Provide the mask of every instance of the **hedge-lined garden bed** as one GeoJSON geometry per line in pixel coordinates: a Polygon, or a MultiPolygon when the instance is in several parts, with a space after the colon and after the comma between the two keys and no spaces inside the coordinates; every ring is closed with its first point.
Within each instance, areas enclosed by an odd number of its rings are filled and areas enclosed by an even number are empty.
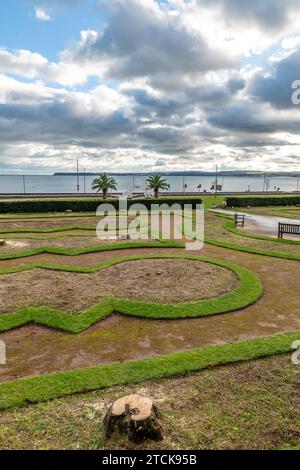
{"type": "Polygon", "coordinates": [[[34,263],[30,265],[0,270],[0,274],[5,274],[31,270],[35,268],[82,273],[94,273],[114,265],[137,260],[162,259],[190,260],[210,264],[230,270],[236,275],[239,281],[237,287],[226,293],[215,298],[179,303],[166,304],[109,297],[102,299],[99,303],[76,315],[44,306],[38,307],[34,306],[24,308],[16,312],[0,315],[0,331],[6,331],[33,322],[72,333],[78,333],[116,311],[125,315],[149,318],[171,319],[201,317],[229,312],[247,307],[257,301],[263,293],[263,287],[261,281],[256,275],[240,265],[230,263],[226,261],[197,256],[177,255],[172,254],[164,255],[143,255],[111,259],[94,266],[74,266],[56,265],[49,263],[34,263]]]}
{"type": "Polygon", "coordinates": [[[222,365],[251,360],[262,357],[290,352],[293,350],[292,343],[299,338],[299,331],[293,331],[287,333],[264,337],[237,341],[227,344],[221,344],[189,350],[161,356],[157,356],[146,359],[134,360],[107,365],[103,365],[53,373],[38,377],[23,378],[0,384],[0,410],[6,409],[53,399],[77,393],[97,390],[120,385],[140,383],[150,379],[157,379],[195,372],[201,370],[222,365]]]}
{"type": "MultiPolygon", "coordinates": [[[[117,211],[119,207],[119,199],[110,199],[104,200],[100,198],[98,199],[68,199],[24,200],[4,201],[0,201],[0,213],[43,213],[71,211],[76,212],[95,212],[100,204],[108,203],[115,207],[117,211]]],[[[169,198],[149,199],[143,198],[145,199],[136,199],[128,200],[128,208],[135,204],[143,204],[148,209],[150,209],[152,204],[166,204],[171,207],[174,204],[178,204],[182,207],[186,204],[191,204],[194,210],[197,204],[201,204],[202,202],[201,198],[169,198]]]]}
{"type": "Polygon", "coordinates": [[[226,197],[227,207],[256,207],[277,206],[291,206],[300,205],[300,196],[287,196],[285,197],[276,196],[272,197],[226,197]]]}

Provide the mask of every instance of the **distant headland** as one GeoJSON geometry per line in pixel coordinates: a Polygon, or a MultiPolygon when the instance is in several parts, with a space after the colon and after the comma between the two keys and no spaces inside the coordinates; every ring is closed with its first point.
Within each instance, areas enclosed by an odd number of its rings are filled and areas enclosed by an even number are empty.
{"type": "MultiPolygon", "coordinates": [[[[163,176],[212,176],[217,173],[214,171],[151,171],[149,172],[106,172],[110,175],[115,176],[128,176],[132,175],[137,176],[145,176],[159,174],[163,176]]],[[[223,171],[221,170],[217,172],[219,176],[234,176],[238,177],[261,176],[266,175],[270,176],[283,177],[294,177],[300,176],[300,172],[292,171],[294,172],[262,171],[223,171]]],[[[55,172],[53,176],[72,176],[77,175],[84,176],[97,176],[102,171],[94,172],[83,172],[55,172]]]]}

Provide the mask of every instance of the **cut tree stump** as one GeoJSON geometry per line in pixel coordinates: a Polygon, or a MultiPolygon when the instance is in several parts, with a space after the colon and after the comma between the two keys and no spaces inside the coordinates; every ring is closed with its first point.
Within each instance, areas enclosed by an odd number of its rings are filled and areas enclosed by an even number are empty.
{"type": "Polygon", "coordinates": [[[111,405],[106,414],[104,419],[105,433],[106,438],[110,438],[114,432],[118,432],[123,435],[127,435],[129,440],[135,443],[139,443],[147,439],[158,441],[163,440],[163,429],[160,420],[160,413],[156,406],[151,399],[134,394],[120,398],[111,405]]]}

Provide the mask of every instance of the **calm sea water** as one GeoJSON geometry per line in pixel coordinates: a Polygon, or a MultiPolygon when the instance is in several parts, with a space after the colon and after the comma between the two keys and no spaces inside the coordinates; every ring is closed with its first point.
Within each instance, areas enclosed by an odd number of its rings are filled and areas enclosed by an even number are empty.
{"type": "MultiPolygon", "coordinates": [[[[23,178],[22,176],[12,176],[0,175],[0,194],[49,193],[77,193],[77,179],[76,175],[58,176],[44,176],[28,175],[23,178]]],[[[218,184],[222,185],[222,192],[241,192],[249,190],[253,192],[266,190],[273,191],[278,188],[282,191],[286,191],[291,192],[300,190],[300,180],[296,177],[270,177],[268,183],[267,189],[262,176],[219,176],[218,180],[218,184]]],[[[166,176],[171,192],[195,192],[205,190],[210,193],[214,180],[213,176],[166,176]]],[[[144,192],[146,176],[129,175],[115,176],[118,186],[118,192],[144,192]]],[[[91,183],[95,176],[79,176],[80,193],[92,193],[91,187],[91,183]]]]}

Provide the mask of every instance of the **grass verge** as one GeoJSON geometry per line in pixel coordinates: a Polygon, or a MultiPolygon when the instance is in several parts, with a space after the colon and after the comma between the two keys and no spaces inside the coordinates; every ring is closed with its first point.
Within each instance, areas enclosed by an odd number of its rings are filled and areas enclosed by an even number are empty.
{"type": "MultiPolygon", "coordinates": [[[[70,249],[47,246],[11,253],[0,254],[0,260],[5,260],[29,257],[45,253],[70,256],[75,256],[89,253],[136,248],[184,248],[185,244],[171,240],[161,240],[152,242],[131,241],[122,243],[114,243],[91,247],[74,249],[70,249]]],[[[297,261],[300,261],[300,255],[292,253],[284,252],[248,246],[228,242],[208,237],[204,238],[205,243],[229,249],[254,254],[278,258],[297,261]]],[[[258,236],[241,233],[238,231],[232,230],[232,226],[225,224],[224,228],[238,235],[243,235],[246,237],[255,239],[255,238],[278,243],[276,242],[298,245],[299,242],[292,240],[286,240],[282,241],[268,237],[258,236]]],[[[214,214],[218,217],[229,219],[229,217],[218,214],[214,214]]],[[[189,235],[188,230],[185,235],[189,235]]]]}
{"type": "Polygon", "coordinates": [[[21,258],[29,257],[45,253],[70,256],[76,256],[84,254],[126,249],[137,248],[183,248],[185,244],[170,240],[162,241],[135,241],[108,243],[104,245],[95,246],[91,247],[74,249],[60,248],[48,246],[40,247],[13,253],[0,254],[0,260],[16,259],[21,258]]]}
{"type": "Polygon", "coordinates": [[[70,226],[60,226],[52,228],[24,228],[0,229],[0,234],[19,233],[52,233],[65,231],[78,230],[96,231],[96,227],[94,226],[68,225],[70,226]]]}
{"type": "Polygon", "coordinates": [[[210,263],[233,271],[238,277],[240,282],[235,289],[219,297],[197,301],[173,304],[163,304],[125,299],[105,298],[99,303],[87,310],[76,315],[66,313],[62,311],[45,306],[39,307],[28,307],[16,312],[0,315],[0,331],[6,331],[33,322],[72,333],[78,333],[86,329],[93,324],[106,317],[115,311],[127,315],[150,318],[174,319],[205,316],[224,313],[243,308],[253,303],[259,299],[263,291],[262,283],[253,273],[241,266],[224,261],[203,257],[188,256],[182,255],[150,255],[112,259],[91,267],[54,265],[46,263],[27,265],[5,270],[4,274],[39,268],[85,273],[92,273],[123,262],[145,259],[182,259],[210,263]]]}
{"type": "Polygon", "coordinates": [[[205,238],[205,243],[223,248],[244,252],[254,254],[265,256],[273,257],[283,259],[296,261],[300,261],[300,255],[289,253],[280,252],[247,246],[241,245],[236,244],[206,237],[205,238]]]}
{"type": "Polygon", "coordinates": [[[105,365],[54,373],[38,377],[20,379],[0,384],[0,410],[48,400],[72,394],[106,388],[118,385],[138,383],[150,379],[155,379],[193,372],[211,367],[250,360],[271,355],[286,353],[292,351],[292,343],[300,337],[300,331],[292,332],[265,337],[239,341],[232,343],[193,349],[173,354],[109,365],[105,365]]]}
{"type": "MultiPolygon", "coordinates": [[[[254,247],[223,241],[218,239],[212,238],[205,236],[204,238],[204,242],[211,245],[217,246],[222,248],[254,254],[284,259],[296,261],[300,261],[300,255],[292,253],[286,252],[281,252],[273,250],[254,247]]],[[[225,219],[229,222],[232,221],[232,216],[229,214],[225,214],[217,213],[213,212],[214,216],[225,219]]],[[[191,238],[195,238],[194,234],[190,230],[186,228],[184,232],[186,236],[190,236],[191,238]]],[[[267,241],[274,241],[272,238],[270,239],[266,237],[267,241]]],[[[297,240],[295,243],[298,244],[297,240]]],[[[198,239],[201,240],[201,238],[198,239]]]]}
{"type": "Polygon", "coordinates": [[[224,226],[224,228],[229,231],[238,235],[239,235],[250,238],[261,240],[269,241],[277,243],[296,245],[300,245],[300,241],[295,240],[283,239],[265,236],[260,234],[254,233],[248,231],[242,230],[236,228],[233,220],[229,220],[224,226]]]}

